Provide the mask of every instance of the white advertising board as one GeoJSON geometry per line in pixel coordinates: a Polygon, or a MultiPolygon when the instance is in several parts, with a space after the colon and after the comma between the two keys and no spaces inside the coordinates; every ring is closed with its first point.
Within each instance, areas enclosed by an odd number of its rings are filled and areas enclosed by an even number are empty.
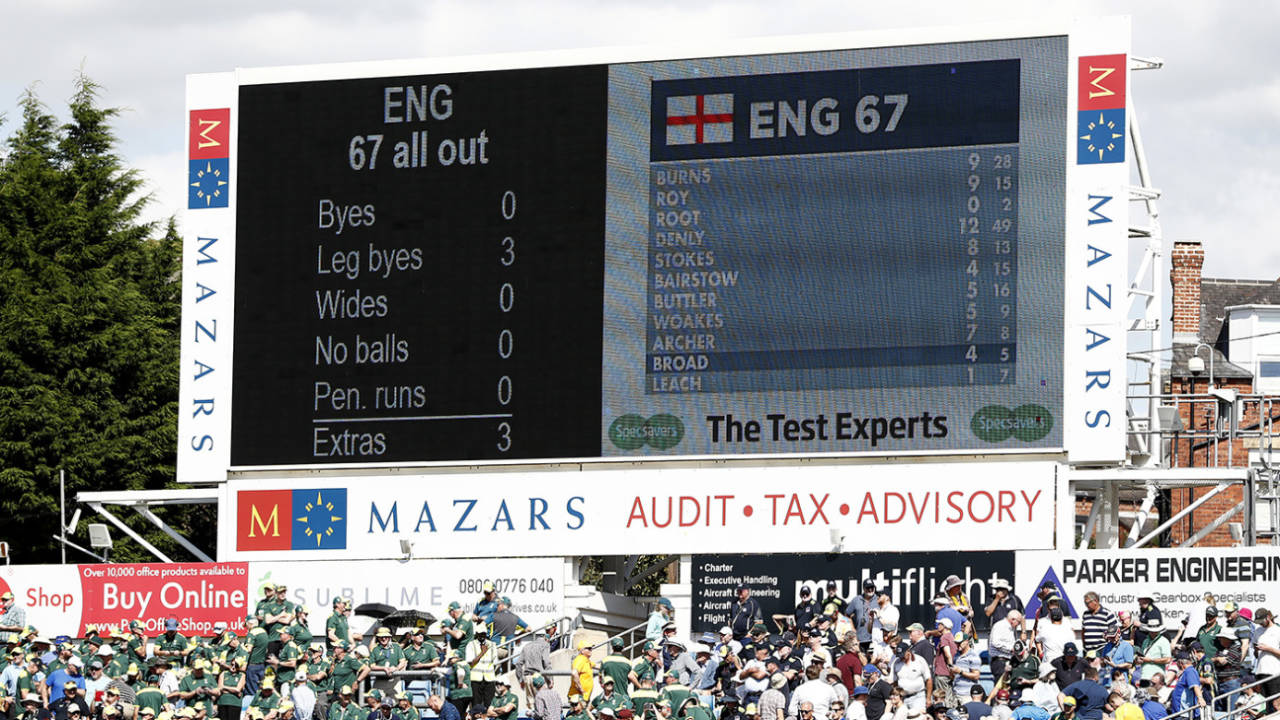
{"type": "MultiPolygon", "coordinates": [[[[400,609],[412,608],[431,613],[438,619],[446,616],[448,603],[458,601],[467,612],[473,608],[486,581],[493,582],[498,594],[511,598],[514,612],[531,627],[564,616],[564,561],[558,558],[522,558],[524,559],[375,561],[319,562],[255,562],[250,564],[254,601],[262,596],[262,587],[267,584],[286,584],[289,599],[310,608],[309,627],[315,635],[323,636],[334,597],[348,598],[355,608],[367,603],[387,604],[400,609]]],[[[369,623],[358,617],[350,624],[353,632],[363,632],[369,623]]]]}
{"type": "Polygon", "coordinates": [[[1015,565],[1015,590],[1025,602],[1029,602],[1041,584],[1051,580],[1059,584],[1072,607],[1074,618],[1084,611],[1083,596],[1088,591],[1097,592],[1103,605],[1114,611],[1137,609],[1137,596],[1149,593],[1168,624],[1176,624],[1189,615],[1193,624],[1202,622],[1207,596],[1212,596],[1219,608],[1226,600],[1256,611],[1260,606],[1275,610],[1280,606],[1280,556],[1273,547],[1216,548],[1156,549],[1132,551],[1018,552],[1015,565]]]}
{"type": "Polygon", "coordinates": [[[1048,462],[995,462],[978,464],[942,463],[782,467],[600,470],[587,472],[486,474],[235,481],[226,483],[219,525],[219,554],[223,560],[400,558],[400,540],[413,541],[413,557],[504,557],[602,554],[721,552],[828,552],[836,545],[860,551],[1052,549],[1058,465],[1048,462]]]}

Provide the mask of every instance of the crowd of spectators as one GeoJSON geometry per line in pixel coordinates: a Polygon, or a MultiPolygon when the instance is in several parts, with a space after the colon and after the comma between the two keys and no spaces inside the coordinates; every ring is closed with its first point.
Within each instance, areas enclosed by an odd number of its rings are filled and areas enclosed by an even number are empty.
{"type": "Polygon", "coordinates": [[[0,640],[6,644],[8,664],[0,672],[0,716],[25,720],[373,720],[471,719],[598,720],[957,720],[1159,720],[1170,715],[1205,720],[1230,712],[1247,719],[1279,711],[1280,677],[1280,629],[1271,612],[1206,598],[1202,624],[1167,622],[1151,596],[1140,598],[1136,607],[1114,611],[1087,592],[1077,619],[1047,582],[1027,607],[1005,580],[995,578],[985,606],[972,606],[958,576],[944,580],[927,617],[904,617],[887,590],[867,581],[856,597],[840,597],[833,582],[819,595],[804,587],[794,612],[766,617],[748,589],[740,588],[724,626],[690,641],[680,637],[672,602],[660,598],[638,641],[614,637],[602,647],[582,640],[574,647],[567,692],[556,691],[551,653],[564,639],[527,626],[489,585],[471,609],[452,602],[433,643],[424,624],[399,633],[384,625],[367,639],[349,629],[350,603],[336,599],[323,636],[312,635],[306,607],[289,602],[285,586],[269,586],[239,634],[218,623],[207,636],[183,636],[173,618],[152,638],[137,621],[119,629],[87,626],[83,638],[43,638],[21,619],[11,594],[0,595],[0,640]]]}

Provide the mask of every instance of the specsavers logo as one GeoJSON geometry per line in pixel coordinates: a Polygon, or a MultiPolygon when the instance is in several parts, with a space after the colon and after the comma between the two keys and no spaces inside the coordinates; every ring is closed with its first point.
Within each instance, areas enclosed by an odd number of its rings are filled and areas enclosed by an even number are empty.
{"type": "Polygon", "coordinates": [[[978,438],[991,443],[1001,442],[1011,437],[1024,442],[1032,442],[1044,438],[1052,430],[1054,422],[1052,414],[1044,407],[1034,404],[1026,404],[1012,410],[1000,405],[990,405],[982,408],[975,413],[971,421],[971,429],[978,438]]]}
{"type": "Polygon", "coordinates": [[[635,450],[647,445],[657,450],[664,450],[674,447],[682,440],[684,433],[684,426],[679,418],[668,414],[656,414],[647,419],[637,414],[626,414],[615,419],[609,429],[609,438],[616,447],[623,450],[635,450]]]}

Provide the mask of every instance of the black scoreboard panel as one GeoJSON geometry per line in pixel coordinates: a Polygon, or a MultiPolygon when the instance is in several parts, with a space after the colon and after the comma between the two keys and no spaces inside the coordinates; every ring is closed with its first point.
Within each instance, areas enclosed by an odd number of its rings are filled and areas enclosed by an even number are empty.
{"type": "Polygon", "coordinates": [[[1063,283],[1067,51],[1064,36],[973,43],[586,66],[242,85],[239,98],[232,457],[235,467],[621,457],[1050,450],[1062,447],[1063,283]]]}
{"type": "Polygon", "coordinates": [[[598,455],[604,219],[605,68],[591,67],[243,86],[240,101],[233,418],[233,465],[585,456],[598,455]]]}

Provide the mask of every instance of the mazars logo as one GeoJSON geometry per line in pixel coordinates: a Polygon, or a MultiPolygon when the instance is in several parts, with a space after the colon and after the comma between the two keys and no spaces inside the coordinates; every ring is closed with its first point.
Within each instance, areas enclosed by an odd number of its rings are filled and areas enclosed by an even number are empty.
{"type": "Polygon", "coordinates": [[[347,545],[347,489],[319,489],[243,491],[237,495],[237,551],[288,550],[324,550],[345,549],[347,545]]]}

